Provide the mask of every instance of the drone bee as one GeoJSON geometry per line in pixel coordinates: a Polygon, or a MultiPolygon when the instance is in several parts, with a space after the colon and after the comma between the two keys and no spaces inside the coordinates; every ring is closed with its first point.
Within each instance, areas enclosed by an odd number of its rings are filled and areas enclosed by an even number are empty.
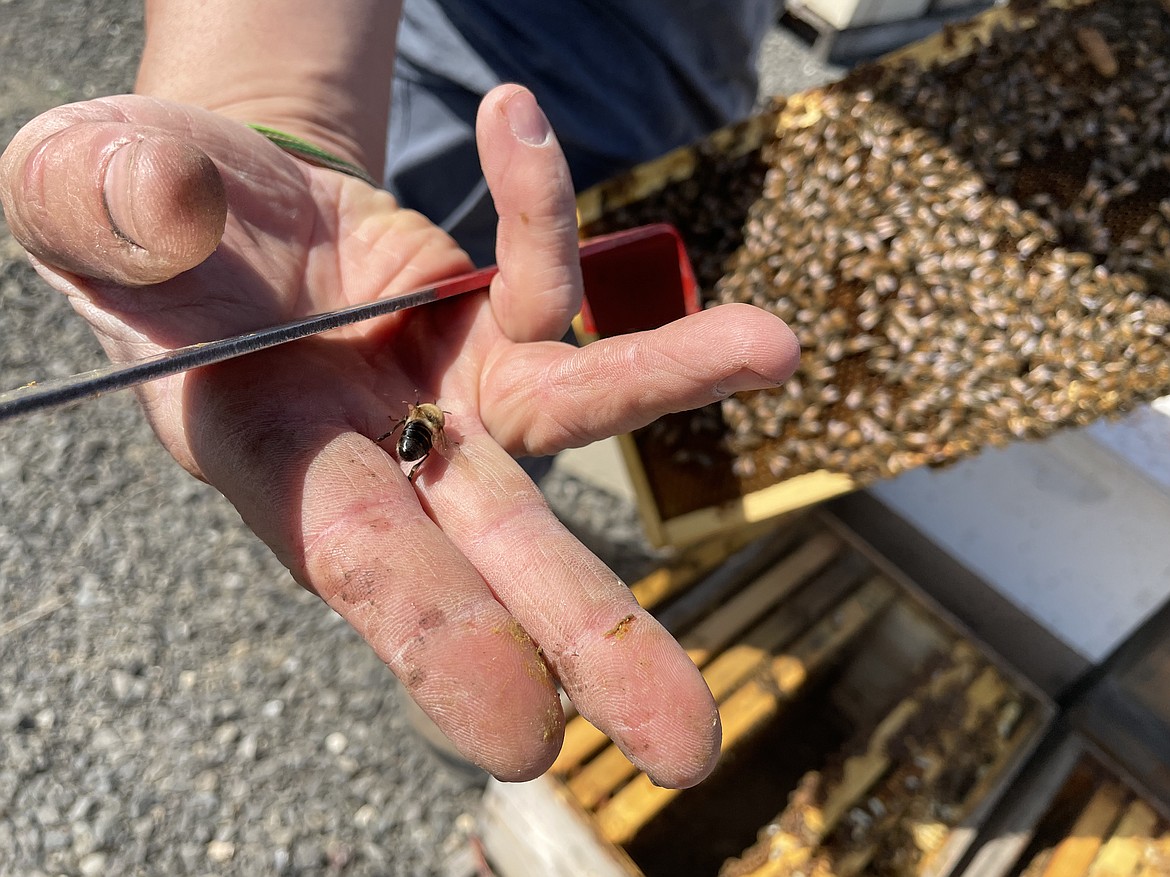
{"type": "Polygon", "coordinates": [[[416,474],[436,445],[443,451],[447,448],[448,441],[444,430],[446,413],[435,404],[429,403],[409,404],[407,414],[395,423],[391,430],[378,437],[375,441],[380,442],[393,435],[401,426],[402,432],[396,444],[396,452],[399,459],[405,462],[415,462],[408,475],[408,480],[413,481],[416,474]]]}

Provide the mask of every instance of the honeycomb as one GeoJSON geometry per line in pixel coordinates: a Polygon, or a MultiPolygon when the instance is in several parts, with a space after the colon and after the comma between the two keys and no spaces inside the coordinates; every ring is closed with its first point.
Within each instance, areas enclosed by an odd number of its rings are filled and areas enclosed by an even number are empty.
{"type": "Polygon", "coordinates": [[[924,465],[941,466],[991,447],[1114,416],[1169,392],[1170,258],[1170,9],[1164,0],[1098,0],[1071,6],[1021,2],[982,39],[973,25],[947,28],[932,59],[912,52],[856,71],[834,86],[775,101],[767,116],[776,122],[760,146],[737,156],[710,144],[695,147],[693,173],[639,200],[610,210],[583,230],[589,235],[656,221],[672,222],[685,237],[707,305],[744,301],[787,320],[802,344],[800,368],[787,384],[772,390],[738,394],[715,406],[662,419],[635,435],[664,519],[817,470],[845,473],[861,485],[924,465]]]}

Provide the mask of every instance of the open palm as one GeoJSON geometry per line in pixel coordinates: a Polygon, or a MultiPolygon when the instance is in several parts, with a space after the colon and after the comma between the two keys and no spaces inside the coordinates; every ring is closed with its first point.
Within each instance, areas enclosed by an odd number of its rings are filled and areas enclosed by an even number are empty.
{"type": "MultiPolygon", "coordinates": [[[[509,100],[532,100],[523,89],[504,85],[485,99],[477,128],[484,169],[499,212],[499,273],[489,294],[460,297],[145,386],[139,394],[160,440],[186,469],[220,489],[299,580],[355,627],[462,752],[501,779],[527,779],[547,769],[559,748],[563,727],[558,681],[580,710],[664,786],[692,785],[708,773],[720,748],[717,710],[698,672],[670,636],[636,605],[625,586],[559,524],[512,455],[551,453],[642,425],[658,416],[787,379],[798,353],[791,333],[768,313],[734,305],[715,309],[657,330],[575,349],[558,341],[581,302],[571,184],[556,140],[533,144],[515,138],[500,108],[509,100]],[[412,485],[392,453],[373,442],[416,400],[440,402],[455,451],[427,461],[412,485]]],[[[114,360],[122,361],[412,289],[470,268],[467,258],[441,230],[361,181],[294,160],[245,127],[205,110],[124,96],[60,108],[27,125],[0,160],[0,193],[12,228],[52,285],[69,295],[114,360]]]]}

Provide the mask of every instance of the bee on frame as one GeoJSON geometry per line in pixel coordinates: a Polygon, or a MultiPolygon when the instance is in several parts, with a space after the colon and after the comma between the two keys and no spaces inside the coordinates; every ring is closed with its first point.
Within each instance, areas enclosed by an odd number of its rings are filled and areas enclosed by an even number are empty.
{"type": "Polygon", "coordinates": [[[437,446],[441,453],[447,449],[448,441],[444,430],[445,424],[445,412],[435,404],[429,403],[409,404],[407,414],[395,423],[391,430],[378,437],[375,441],[379,443],[391,436],[401,427],[402,431],[396,444],[396,453],[401,461],[415,463],[408,473],[408,480],[412,481],[432,450],[437,446]]]}

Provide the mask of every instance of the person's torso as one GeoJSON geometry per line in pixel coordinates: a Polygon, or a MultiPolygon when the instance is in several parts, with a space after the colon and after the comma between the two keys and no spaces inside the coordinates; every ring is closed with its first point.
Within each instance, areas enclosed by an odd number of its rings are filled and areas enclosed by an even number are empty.
{"type": "Polygon", "coordinates": [[[646,160],[750,113],[757,92],[756,64],[760,44],[775,8],[774,0],[406,0],[399,40],[400,71],[436,76],[480,95],[501,82],[518,82],[532,88],[563,143],[625,164],[646,160]]]}

